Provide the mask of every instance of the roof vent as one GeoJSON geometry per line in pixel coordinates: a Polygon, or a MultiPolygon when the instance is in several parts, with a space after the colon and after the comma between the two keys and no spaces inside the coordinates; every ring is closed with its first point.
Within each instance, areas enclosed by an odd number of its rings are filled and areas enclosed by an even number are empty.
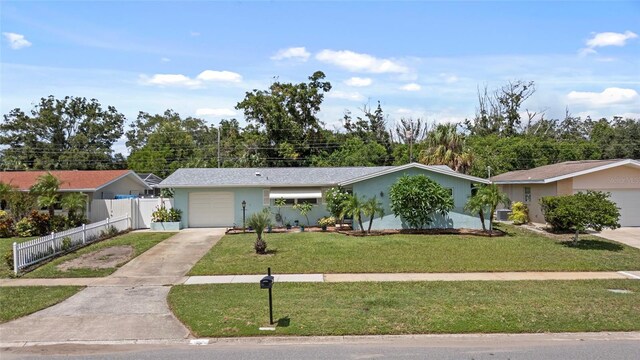
{"type": "Polygon", "coordinates": [[[255,172],[255,176],[259,176],[258,177],[263,175],[259,172],[255,172]]]}

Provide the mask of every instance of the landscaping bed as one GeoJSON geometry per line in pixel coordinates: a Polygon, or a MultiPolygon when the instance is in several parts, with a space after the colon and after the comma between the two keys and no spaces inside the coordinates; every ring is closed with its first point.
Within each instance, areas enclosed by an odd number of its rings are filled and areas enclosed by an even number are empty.
{"type": "Polygon", "coordinates": [[[40,286],[28,286],[24,287],[2,287],[0,293],[0,323],[6,322],[20,317],[25,316],[56,304],[72,296],[83,288],[78,286],[54,286],[50,287],[40,286]]]}
{"type": "Polygon", "coordinates": [[[578,246],[572,246],[569,242],[557,241],[546,236],[502,223],[499,228],[507,235],[498,237],[484,237],[469,235],[422,235],[400,234],[380,236],[352,237],[333,232],[296,232],[263,234],[267,245],[267,255],[257,255],[254,250],[255,234],[249,233],[223,237],[190,271],[191,275],[263,274],[269,266],[276,274],[293,273],[354,273],[471,272],[540,271],[603,271],[640,270],[640,250],[593,236],[585,236],[578,246]]]}
{"type": "Polygon", "coordinates": [[[502,282],[498,281],[452,282],[340,283],[279,283],[274,285],[273,294],[274,319],[277,323],[276,331],[259,331],[258,327],[268,325],[267,293],[256,284],[182,285],[173,287],[167,299],[176,316],[198,337],[293,335],[313,336],[445,333],[527,333],[550,332],[640,331],[640,280],[585,280],[580,281],[524,281],[502,282]],[[616,293],[609,290],[629,290],[631,293],[616,293]]]}

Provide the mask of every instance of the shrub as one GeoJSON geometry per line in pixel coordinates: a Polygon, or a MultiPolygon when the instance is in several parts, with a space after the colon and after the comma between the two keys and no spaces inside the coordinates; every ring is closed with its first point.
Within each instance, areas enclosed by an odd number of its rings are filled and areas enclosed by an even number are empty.
{"type": "Polygon", "coordinates": [[[514,225],[521,225],[529,222],[528,209],[525,203],[520,202],[516,202],[512,204],[511,213],[509,216],[509,220],[513,221],[514,225]]]}
{"type": "Polygon", "coordinates": [[[57,232],[65,230],[73,226],[70,222],[70,219],[65,216],[61,215],[54,215],[50,220],[49,224],[50,226],[51,231],[57,232]]]}
{"type": "Polygon", "coordinates": [[[181,219],[182,211],[178,209],[174,208],[168,209],[163,204],[157,208],[152,214],[152,222],[179,222],[181,219]]]}
{"type": "Polygon", "coordinates": [[[38,230],[28,217],[24,217],[17,222],[15,228],[15,234],[21,237],[37,236],[39,235],[38,230]]]}
{"type": "Polygon", "coordinates": [[[588,227],[600,232],[603,228],[610,228],[614,229],[620,227],[618,222],[620,214],[616,204],[607,199],[611,194],[595,191],[588,191],[584,193],[581,192],[573,195],[556,196],[542,197],[540,202],[546,223],[549,223],[554,231],[575,231],[574,244],[577,244],[579,232],[584,232],[588,227]]]}
{"type": "Polygon", "coordinates": [[[62,250],[65,251],[69,250],[72,246],[72,239],[68,236],[67,236],[63,238],[62,243],[62,250]]]}
{"type": "Polygon", "coordinates": [[[323,217],[318,220],[318,224],[323,227],[332,226],[334,226],[336,222],[336,219],[332,216],[328,217],[323,217]]]}
{"type": "Polygon", "coordinates": [[[50,230],[50,218],[49,214],[45,213],[41,213],[36,210],[32,210],[26,218],[29,223],[29,226],[31,230],[31,235],[26,236],[43,236],[49,234],[50,230]]]}
{"type": "Polygon", "coordinates": [[[13,269],[14,265],[14,263],[13,250],[7,250],[9,251],[5,252],[4,257],[5,262],[10,269],[13,269]]]}
{"type": "Polygon", "coordinates": [[[333,187],[325,192],[325,199],[327,211],[335,218],[342,222],[344,212],[345,202],[348,200],[350,195],[341,187],[333,187]]]}
{"type": "Polygon", "coordinates": [[[106,239],[114,236],[118,234],[119,234],[119,230],[114,226],[110,226],[100,232],[100,238],[102,239],[106,239]]]}
{"type": "Polygon", "coordinates": [[[301,215],[305,217],[307,221],[307,225],[311,226],[310,225],[308,214],[312,209],[313,205],[311,203],[304,201],[306,202],[296,204],[292,207],[295,209],[299,211],[301,215]]]}
{"type": "Polygon", "coordinates": [[[433,217],[435,213],[445,216],[454,206],[452,195],[445,189],[436,182],[423,175],[409,176],[405,175],[392,185],[389,192],[391,204],[391,209],[396,217],[399,217],[407,223],[412,229],[424,228],[433,222],[433,217]]]}
{"type": "Polygon", "coordinates": [[[0,210],[0,238],[5,238],[13,236],[14,232],[14,222],[7,212],[0,210]]]}

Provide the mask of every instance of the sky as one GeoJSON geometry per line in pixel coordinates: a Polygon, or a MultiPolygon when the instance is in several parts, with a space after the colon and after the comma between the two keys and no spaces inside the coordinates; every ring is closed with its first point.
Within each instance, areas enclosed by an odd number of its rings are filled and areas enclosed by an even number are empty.
{"type": "MultiPolygon", "coordinates": [[[[3,115],[15,108],[30,110],[44,96],[97,98],[104,107],[113,106],[132,122],[140,111],[156,114],[172,108],[183,116],[196,116],[216,126],[222,118],[236,118],[244,125],[243,114],[234,107],[251,89],[266,89],[274,81],[299,83],[306,81],[313,72],[321,69],[334,88],[326,95],[319,117],[330,128],[339,129],[345,109],[357,115],[364,106],[375,107],[379,100],[391,124],[404,117],[421,118],[430,122],[458,122],[475,115],[478,88],[495,89],[513,80],[535,81],[536,92],[520,109],[545,114],[546,118],[563,118],[567,109],[572,115],[594,118],[620,116],[640,118],[640,1],[507,1],[437,2],[331,1],[319,2],[245,1],[241,2],[185,1],[0,1],[0,111],[3,115]]],[[[127,153],[123,139],[116,145],[116,151],[127,153]]]]}

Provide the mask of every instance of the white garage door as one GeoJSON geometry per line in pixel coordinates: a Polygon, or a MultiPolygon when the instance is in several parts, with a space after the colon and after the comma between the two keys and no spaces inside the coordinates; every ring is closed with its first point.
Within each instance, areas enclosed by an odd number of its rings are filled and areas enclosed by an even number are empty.
{"type": "Polygon", "coordinates": [[[616,203],[620,209],[621,216],[620,221],[620,226],[640,226],[640,190],[608,190],[611,194],[610,199],[616,203]]]}
{"type": "Polygon", "coordinates": [[[232,192],[193,192],[189,194],[189,227],[207,227],[232,226],[234,222],[234,196],[232,192]]]}

